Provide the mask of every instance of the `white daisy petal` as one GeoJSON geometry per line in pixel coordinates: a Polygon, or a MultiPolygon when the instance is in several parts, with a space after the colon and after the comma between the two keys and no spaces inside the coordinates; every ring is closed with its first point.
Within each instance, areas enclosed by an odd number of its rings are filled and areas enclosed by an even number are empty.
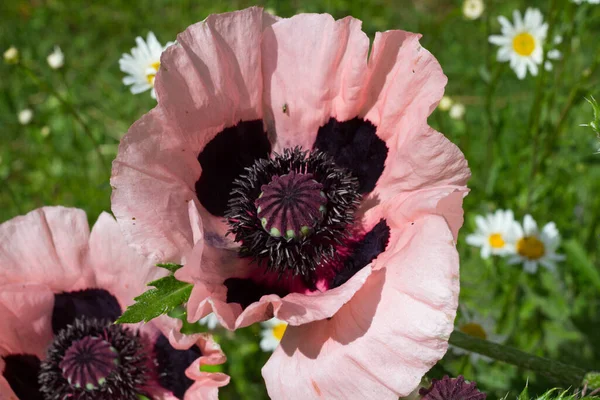
{"type": "MultiPolygon", "coordinates": [[[[131,85],[130,90],[133,94],[138,94],[150,90],[151,97],[156,98],[156,94],[154,90],[154,78],[158,70],[160,63],[160,57],[164,48],[157,39],[153,32],[149,32],[145,41],[141,36],[135,37],[136,47],[132,48],[130,54],[123,54],[119,61],[119,66],[122,72],[128,75],[123,78],[124,85],[131,85]]],[[[168,42],[167,46],[172,44],[174,42],[168,42]]]]}

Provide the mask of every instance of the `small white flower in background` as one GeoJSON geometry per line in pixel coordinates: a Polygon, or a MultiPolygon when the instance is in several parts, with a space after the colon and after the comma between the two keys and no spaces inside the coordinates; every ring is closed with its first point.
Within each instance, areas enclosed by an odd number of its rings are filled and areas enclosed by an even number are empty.
{"type": "Polygon", "coordinates": [[[43,126],[40,131],[41,136],[43,137],[47,137],[51,132],[49,127],[47,126],[43,126]]]}
{"type": "Polygon", "coordinates": [[[475,233],[471,234],[466,237],[466,242],[470,245],[481,248],[481,257],[487,259],[491,255],[496,255],[503,256],[511,254],[515,254],[516,249],[515,246],[519,231],[519,223],[515,221],[513,212],[510,210],[497,210],[495,213],[486,215],[485,217],[478,215],[475,218],[477,229],[475,233]]]}
{"type": "Polygon", "coordinates": [[[464,0],[462,8],[463,14],[467,19],[475,20],[481,16],[485,8],[483,0],[464,0]]]}
{"type": "Polygon", "coordinates": [[[218,319],[214,313],[211,313],[204,317],[198,321],[199,323],[208,327],[208,329],[213,330],[219,325],[220,325],[218,319]]]}
{"type": "Polygon", "coordinates": [[[20,124],[25,125],[29,124],[31,121],[33,117],[33,112],[32,110],[27,108],[22,110],[18,113],[18,120],[20,124]]]}
{"type": "Polygon", "coordinates": [[[449,115],[452,119],[459,120],[463,119],[466,109],[464,105],[460,103],[456,103],[451,106],[451,107],[449,111],[449,115]]]}
{"type": "Polygon", "coordinates": [[[438,105],[439,109],[443,111],[448,111],[454,103],[454,102],[451,98],[447,96],[443,96],[438,105]]]}
{"type": "Polygon", "coordinates": [[[279,344],[284,334],[288,324],[284,321],[275,318],[269,320],[261,323],[262,329],[261,335],[260,348],[265,352],[269,352],[275,350],[279,344]]]}
{"type": "Polygon", "coordinates": [[[556,251],[560,243],[560,236],[557,228],[554,222],[547,223],[540,233],[536,221],[529,215],[525,215],[522,228],[519,223],[515,248],[516,252],[508,261],[511,264],[515,264],[522,263],[525,271],[532,274],[536,272],[540,264],[551,271],[556,271],[556,262],[565,260],[564,255],[557,254],[556,251]]]}
{"type": "MultiPolygon", "coordinates": [[[[483,317],[479,315],[467,312],[464,308],[461,308],[461,317],[457,324],[456,329],[461,332],[467,335],[501,344],[508,338],[504,335],[496,334],[495,331],[496,321],[490,317],[483,317]]],[[[453,346],[450,346],[454,354],[461,355],[468,354],[471,363],[474,364],[480,360],[488,362],[492,362],[492,359],[488,357],[453,346]]]]}
{"type": "Polygon", "coordinates": [[[514,22],[512,23],[503,16],[497,17],[502,26],[501,35],[491,35],[489,38],[490,43],[500,46],[497,55],[497,60],[501,62],[510,62],[510,66],[515,72],[519,79],[524,79],[528,71],[535,77],[538,73],[538,66],[542,63],[543,57],[543,45],[547,35],[548,24],[543,22],[543,17],[541,12],[537,9],[527,8],[523,19],[518,9],[514,11],[513,16],[514,22]]]}
{"type": "Polygon", "coordinates": [[[165,49],[175,42],[169,42],[163,47],[153,33],[149,31],[146,42],[142,37],[136,37],[136,42],[137,46],[131,49],[131,54],[123,54],[119,62],[120,70],[127,74],[123,79],[123,83],[130,87],[131,93],[138,94],[150,90],[152,98],[156,98],[154,87],[154,81],[160,65],[160,56],[165,49]]]}
{"type": "Polygon", "coordinates": [[[577,4],[589,3],[590,4],[600,4],[600,0],[573,0],[571,1],[577,4]]]}
{"type": "Polygon", "coordinates": [[[546,60],[544,64],[544,66],[547,71],[552,71],[553,67],[551,60],[558,60],[562,58],[562,54],[559,50],[555,49],[553,49],[548,52],[546,56],[546,60]]]}
{"type": "Polygon", "coordinates": [[[19,51],[13,46],[12,46],[6,50],[3,54],[4,60],[7,64],[14,64],[18,62],[19,58],[19,51]]]}
{"type": "Polygon", "coordinates": [[[64,64],[64,55],[61,50],[59,46],[55,46],[53,52],[48,55],[47,58],[48,65],[53,69],[57,69],[61,68],[64,64]]]}

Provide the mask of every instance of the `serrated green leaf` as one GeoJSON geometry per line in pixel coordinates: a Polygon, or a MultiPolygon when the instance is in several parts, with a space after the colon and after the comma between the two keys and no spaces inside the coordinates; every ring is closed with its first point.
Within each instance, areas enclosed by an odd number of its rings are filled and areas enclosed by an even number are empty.
{"type": "Polygon", "coordinates": [[[178,269],[182,268],[182,265],[173,263],[160,263],[155,265],[158,267],[163,268],[168,270],[172,273],[175,273],[178,269]]]}
{"type": "Polygon", "coordinates": [[[147,291],[133,300],[137,301],[127,309],[116,322],[119,323],[135,323],[143,321],[147,322],[161,315],[169,312],[188,301],[193,285],[194,284],[178,281],[174,276],[170,275],[149,283],[149,286],[156,287],[147,291]]]}

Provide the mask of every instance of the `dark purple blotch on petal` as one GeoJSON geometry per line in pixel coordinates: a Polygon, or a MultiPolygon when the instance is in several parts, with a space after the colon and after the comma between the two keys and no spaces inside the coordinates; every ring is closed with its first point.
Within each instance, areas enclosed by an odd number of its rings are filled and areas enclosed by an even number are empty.
{"type": "Polygon", "coordinates": [[[262,119],[252,121],[241,121],[237,125],[225,129],[209,142],[197,157],[202,169],[201,175],[195,185],[196,194],[201,204],[205,207],[207,211],[216,216],[224,216],[226,211],[234,184],[234,180],[244,173],[244,169],[253,165],[256,160],[263,158],[268,158],[271,151],[271,145],[263,128],[262,119]]]}
{"type": "Polygon", "coordinates": [[[172,347],[166,337],[161,334],[155,343],[154,350],[157,366],[159,383],[164,388],[172,392],[178,399],[183,399],[186,391],[190,388],[194,381],[185,375],[185,370],[198,358],[202,355],[201,350],[195,345],[186,350],[179,350],[172,347]]]}
{"type": "Polygon", "coordinates": [[[423,388],[418,392],[422,396],[422,400],[482,400],[486,399],[486,394],[479,391],[476,387],[476,382],[466,383],[464,377],[460,376],[457,378],[450,378],[447,376],[440,380],[433,379],[431,385],[428,389],[423,388]]]}
{"type": "Polygon", "coordinates": [[[275,294],[283,298],[283,297],[290,293],[280,288],[272,288],[256,283],[250,279],[234,278],[229,278],[224,281],[224,284],[227,288],[227,303],[238,303],[244,309],[253,303],[259,301],[262,296],[271,294],[275,294]]]}
{"type": "Polygon", "coordinates": [[[385,250],[389,241],[390,234],[390,230],[385,220],[381,219],[362,239],[354,245],[351,254],[344,260],[342,269],[336,275],[330,284],[330,288],[338,287],[345,283],[359,271],[371,262],[381,253],[385,250]]]}
{"type": "Polygon", "coordinates": [[[52,317],[52,328],[55,335],[79,318],[84,317],[102,319],[107,319],[114,321],[121,315],[122,311],[117,299],[107,291],[103,289],[86,289],[81,291],[67,292],[56,294],[52,317]]]}
{"type": "Polygon", "coordinates": [[[316,140],[313,147],[330,155],[338,166],[350,170],[359,181],[359,193],[364,194],[371,192],[375,187],[377,182],[383,171],[388,152],[388,148],[383,140],[376,135],[376,127],[370,122],[359,117],[346,121],[340,122],[332,118],[324,125],[319,128],[316,140]]]}
{"type": "Polygon", "coordinates": [[[40,362],[39,358],[33,355],[25,354],[17,354],[13,355],[2,356],[6,364],[3,372],[3,376],[7,381],[13,391],[19,399],[36,400],[43,400],[39,387],[38,380],[38,376],[40,369],[40,362]]]}

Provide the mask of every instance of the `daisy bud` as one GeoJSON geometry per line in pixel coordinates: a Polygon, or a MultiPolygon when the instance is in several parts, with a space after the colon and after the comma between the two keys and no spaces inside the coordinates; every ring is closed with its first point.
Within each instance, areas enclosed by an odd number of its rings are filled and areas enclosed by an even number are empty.
{"type": "Polygon", "coordinates": [[[48,55],[47,60],[47,61],[49,65],[52,69],[58,69],[64,66],[64,55],[61,50],[59,46],[55,46],[53,52],[48,55]]]}
{"type": "Polygon", "coordinates": [[[471,20],[478,19],[482,14],[485,8],[483,0],[464,0],[462,9],[464,17],[471,20]]]}
{"type": "Polygon", "coordinates": [[[27,108],[22,110],[18,113],[18,119],[20,124],[22,125],[26,125],[30,123],[33,117],[33,112],[32,110],[27,108]]]}
{"type": "Polygon", "coordinates": [[[451,108],[454,103],[452,99],[451,98],[447,96],[443,96],[438,105],[439,109],[443,111],[447,111],[451,108]]]}
{"type": "Polygon", "coordinates": [[[6,50],[3,55],[5,63],[10,64],[14,64],[18,63],[19,59],[19,51],[13,46],[12,46],[6,50]]]}
{"type": "Polygon", "coordinates": [[[466,111],[466,109],[464,105],[460,103],[455,103],[450,109],[449,114],[452,119],[458,120],[462,120],[466,111]]]}

